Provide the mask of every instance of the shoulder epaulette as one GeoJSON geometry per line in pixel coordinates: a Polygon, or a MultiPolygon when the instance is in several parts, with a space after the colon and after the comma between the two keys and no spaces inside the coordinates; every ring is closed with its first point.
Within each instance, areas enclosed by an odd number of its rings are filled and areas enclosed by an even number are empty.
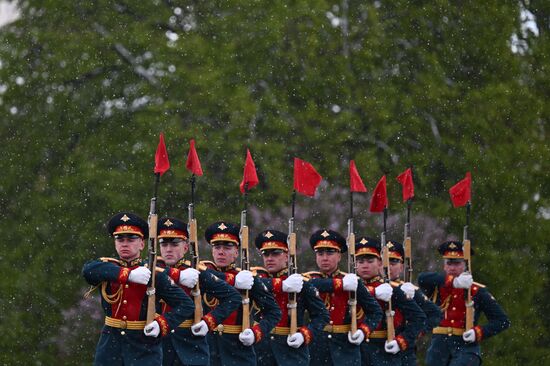
{"type": "Polygon", "coordinates": [[[306,278],[310,278],[308,279],[322,277],[322,273],[317,271],[308,271],[310,272],[302,273],[302,275],[306,278]]]}
{"type": "Polygon", "coordinates": [[[102,257],[98,259],[101,260],[99,261],[106,262],[114,263],[120,265],[121,265],[122,262],[119,260],[115,258],[107,257],[102,257]]]}
{"type": "Polygon", "coordinates": [[[219,269],[213,261],[205,260],[199,262],[203,265],[207,268],[213,269],[214,270],[219,271],[219,269]]]}
{"type": "Polygon", "coordinates": [[[472,295],[476,295],[478,292],[480,288],[485,288],[486,286],[482,284],[475,282],[473,282],[471,289],[472,295]]]}
{"type": "Polygon", "coordinates": [[[157,266],[164,267],[168,267],[165,261],[161,256],[157,256],[156,260],[157,262],[156,261],[157,266]]]}
{"type": "Polygon", "coordinates": [[[253,266],[255,267],[251,267],[250,270],[254,276],[258,276],[256,275],[262,276],[266,275],[269,276],[269,273],[267,269],[263,267],[259,266],[253,266]]]}
{"type": "Polygon", "coordinates": [[[202,262],[199,262],[197,266],[199,271],[204,271],[208,269],[207,265],[201,261],[202,262]]]}

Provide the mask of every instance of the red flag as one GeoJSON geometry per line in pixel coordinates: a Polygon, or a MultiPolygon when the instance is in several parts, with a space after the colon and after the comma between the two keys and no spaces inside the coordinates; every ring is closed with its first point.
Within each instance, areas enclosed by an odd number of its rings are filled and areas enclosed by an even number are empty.
{"type": "Polygon", "coordinates": [[[467,172],[464,179],[460,181],[449,189],[449,193],[454,207],[460,207],[466,205],[471,199],[471,176],[470,172],[467,172]]]}
{"type": "Polygon", "coordinates": [[[247,149],[247,154],[244,169],[243,178],[240,184],[240,189],[241,193],[245,194],[245,185],[248,184],[247,189],[248,190],[256,186],[259,182],[254,162],[253,161],[249,149],[247,149]]]}
{"type": "Polygon", "coordinates": [[[298,158],[294,158],[294,189],[298,192],[304,195],[312,197],[315,195],[315,192],[322,179],[322,177],[315,169],[311,164],[298,158]]]}
{"type": "Polygon", "coordinates": [[[202,176],[203,174],[202,167],[195,148],[195,140],[191,138],[190,143],[190,147],[186,163],[186,167],[191,173],[196,175],[198,176],[202,176]]]}
{"type": "Polygon", "coordinates": [[[354,160],[351,160],[349,169],[350,173],[350,191],[353,192],[367,192],[367,189],[364,184],[359,174],[355,164],[354,160]]]}
{"type": "Polygon", "coordinates": [[[386,176],[384,175],[379,181],[376,186],[373,192],[370,205],[370,212],[383,212],[384,208],[388,208],[388,203],[386,185],[386,176]]]}
{"type": "Polygon", "coordinates": [[[405,202],[410,199],[414,197],[414,186],[412,172],[411,168],[408,168],[402,173],[398,176],[397,175],[397,180],[402,186],[402,190],[403,202],[405,202]]]}
{"type": "Polygon", "coordinates": [[[159,173],[161,177],[170,167],[167,150],[165,145],[163,133],[161,132],[158,146],[156,151],[155,158],[155,163],[154,172],[155,174],[159,173]]]}

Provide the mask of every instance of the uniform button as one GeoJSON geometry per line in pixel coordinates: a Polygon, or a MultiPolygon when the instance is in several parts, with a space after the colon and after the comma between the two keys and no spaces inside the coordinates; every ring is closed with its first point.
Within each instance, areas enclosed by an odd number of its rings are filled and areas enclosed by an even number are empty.
{"type": "Polygon", "coordinates": [[[270,339],[273,340],[276,338],[273,336],[271,336],[270,339]]]}
{"type": "Polygon", "coordinates": [[[333,338],[332,337],[332,335],[330,334],[326,337],[329,339],[333,338]]]}
{"type": "Polygon", "coordinates": [[[173,329],[172,328],[171,333],[175,333],[175,329],[173,329]]]}
{"type": "Polygon", "coordinates": [[[453,298],[457,298],[457,295],[453,295],[453,298]]]}
{"type": "Polygon", "coordinates": [[[332,325],[334,323],[331,319],[331,321],[329,321],[329,324],[332,325]]]}
{"type": "Polygon", "coordinates": [[[123,300],[123,304],[127,304],[127,300],[123,300]]]}
{"type": "Polygon", "coordinates": [[[125,335],[126,334],[125,331],[121,331],[120,333],[121,335],[125,335]]]}
{"type": "Polygon", "coordinates": [[[125,288],[129,288],[129,285],[127,284],[126,283],[125,288]]]}
{"type": "Polygon", "coordinates": [[[334,307],[331,307],[330,310],[333,311],[334,309],[334,307]]]}
{"type": "Polygon", "coordinates": [[[456,310],[456,307],[452,307],[452,310],[456,310]]]}
{"type": "Polygon", "coordinates": [[[454,320],[451,320],[451,323],[454,323],[454,320]]]}
{"type": "Polygon", "coordinates": [[[123,320],[127,320],[127,316],[123,316],[122,318],[123,320]]]}

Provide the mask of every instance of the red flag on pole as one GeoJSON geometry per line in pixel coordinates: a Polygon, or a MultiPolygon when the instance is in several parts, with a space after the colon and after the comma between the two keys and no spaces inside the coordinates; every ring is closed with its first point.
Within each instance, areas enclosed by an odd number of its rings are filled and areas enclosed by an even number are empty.
{"type": "Polygon", "coordinates": [[[156,151],[155,158],[155,162],[154,173],[156,174],[158,173],[161,177],[170,167],[170,165],[168,157],[167,150],[165,145],[163,133],[161,132],[158,146],[156,151]]]}
{"type": "Polygon", "coordinates": [[[304,195],[312,197],[315,195],[315,192],[322,179],[322,177],[315,169],[311,164],[305,161],[298,158],[294,158],[294,190],[304,195]]]}
{"type": "Polygon", "coordinates": [[[195,148],[195,140],[191,138],[190,143],[190,147],[186,163],[186,167],[191,173],[196,175],[201,177],[203,173],[200,161],[197,152],[195,148]]]}
{"type": "Polygon", "coordinates": [[[412,172],[411,168],[408,168],[402,173],[398,176],[397,175],[397,180],[402,186],[402,190],[403,202],[405,202],[410,199],[414,197],[414,186],[412,172]]]}
{"type": "Polygon", "coordinates": [[[376,186],[373,192],[370,205],[370,212],[383,212],[384,208],[388,207],[388,203],[386,185],[386,176],[384,175],[379,181],[376,186]]]}
{"type": "Polygon", "coordinates": [[[351,160],[349,169],[350,173],[350,191],[353,192],[367,192],[367,189],[364,184],[359,174],[355,164],[354,160],[351,160]]]}
{"type": "Polygon", "coordinates": [[[247,149],[247,154],[244,169],[243,178],[240,184],[240,189],[241,193],[245,194],[245,185],[248,184],[247,189],[248,190],[255,186],[259,183],[256,170],[255,165],[252,159],[249,149],[247,149]]]}
{"type": "Polygon", "coordinates": [[[471,176],[470,172],[467,172],[464,179],[460,181],[449,189],[449,193],[454,207],[460,207],[466,205],[471,199],[471,176]]]}

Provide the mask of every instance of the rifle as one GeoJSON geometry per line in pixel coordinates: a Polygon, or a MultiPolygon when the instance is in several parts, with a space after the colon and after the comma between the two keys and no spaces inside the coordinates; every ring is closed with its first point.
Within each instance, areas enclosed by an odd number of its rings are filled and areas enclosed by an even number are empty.
{"type": "Polygon", "coordinates": [[[148,325],[150,323],[154,320],[156,313],[156,300],[155,291],[156,277],[157,247],[158,238],[157,235],[158,217],[156,213],[156,204],[159,181],[160,181],[160,173],[155,173],[155,182],[154,195],[151,199],[150,206],[150,210],[148,218],[149,233],[148,244],[148,260],[149,268],[151,271],[151,278],[148,286],[146,292],[148,296],[147,313],[146,319],[148,325]]]}
{"type": "MultiPolygon", "coordinates": [[[[463,249],[464,257],[466,265],[466,269],[470,274],[472,273],[471,258],[471,244],[468,236],[468,232],[470,211],[471,204],[468,202],[466,207],[467,217],[466,224],[463,230],[463,249]]],[[[466,308],[466,313],[465,326],[466,330],[472,329],[474,325],[474,304],[471,292],[471,288],[468,288],[467,290],[465,302],[466,308]]]]}
{"type": "MultiPolygon", "coordinates": [[[[287,242],[289,250],[288,271],[289,275],[296,274],[297,272],[296,240],[296,234],[294,230],[294,209],[292,215],[292,216],[289,220],[289,232],[287,242]]],[[[289,309],[290,327],[290,335],[297,333],[297,297],[295,291],[288,294],[289,300],[287,307],[289,309]]]]}
{"type": "MultiPolygon", "coordinates": [[[[240,251],[241,261],[241,270],[249,270],[249,232],[248,227],[246,224],[246,219],[247,211],[245,202],[245,209],[241,213],[241,223],[239,237],[240,235],[241,247],[240,251]]],[[[250,307],[249,290],[242,291],[242,330],[250,328],[250,307]]]]}
{"type": "MultiPolygon", "coordinates": [[[[353,225],[353,217],[348,218],[348,234],[347,238],[348,252],[348,273],[356,274],[355,247],[355,237],[353,225]]],[[[348,304],[350,308],[351,328],[351,334],[355,334],[357,330],[357,304],[356,291],[349,291],[349,297],[348,304]]]]}
{"type": "MultiPolygon", "coordinates": [[[[191,256],[191,266],[197,270],[199,270],[199,254],[197,232],[197,223],[194,217],[194,204],[193,202],[188,205],[188,227],[191,256]]],[[[201,294],[199,283],[197,282],[191,293],[193,297],[195,306],[194,313],[194,324],[200,322],[203,316],[203,312],[201,294]]],[[[194,187],[194,177],[193,175],[192,184],[194,187]]]]}
{"type": "Polygon", "coordinates": [[[404,263],[404,282],[412,282],[413,278],[412,253],[412,245],[410,233],[410,218],[411,202],[410,198],[407,202],[407,217],[406,222],[404,226],[404,256],[405,254],[404,263]]]}
{"type": "MultiPolygon", "coordinates": [[[[384,208],[384,230],[381,234],[382,248],[382,256],[384,271],[385,282],[391,286],[390,276],[389,255],[389,251],[386,240],[386,228],[387,208],[384,208]]],[[[388,341],[392,341],[395,339],[394,318],[394,312],[392,308],[392,303],[391,298],[388,302],[388,308],[386,311],[387,338],[388,341]]]]}

